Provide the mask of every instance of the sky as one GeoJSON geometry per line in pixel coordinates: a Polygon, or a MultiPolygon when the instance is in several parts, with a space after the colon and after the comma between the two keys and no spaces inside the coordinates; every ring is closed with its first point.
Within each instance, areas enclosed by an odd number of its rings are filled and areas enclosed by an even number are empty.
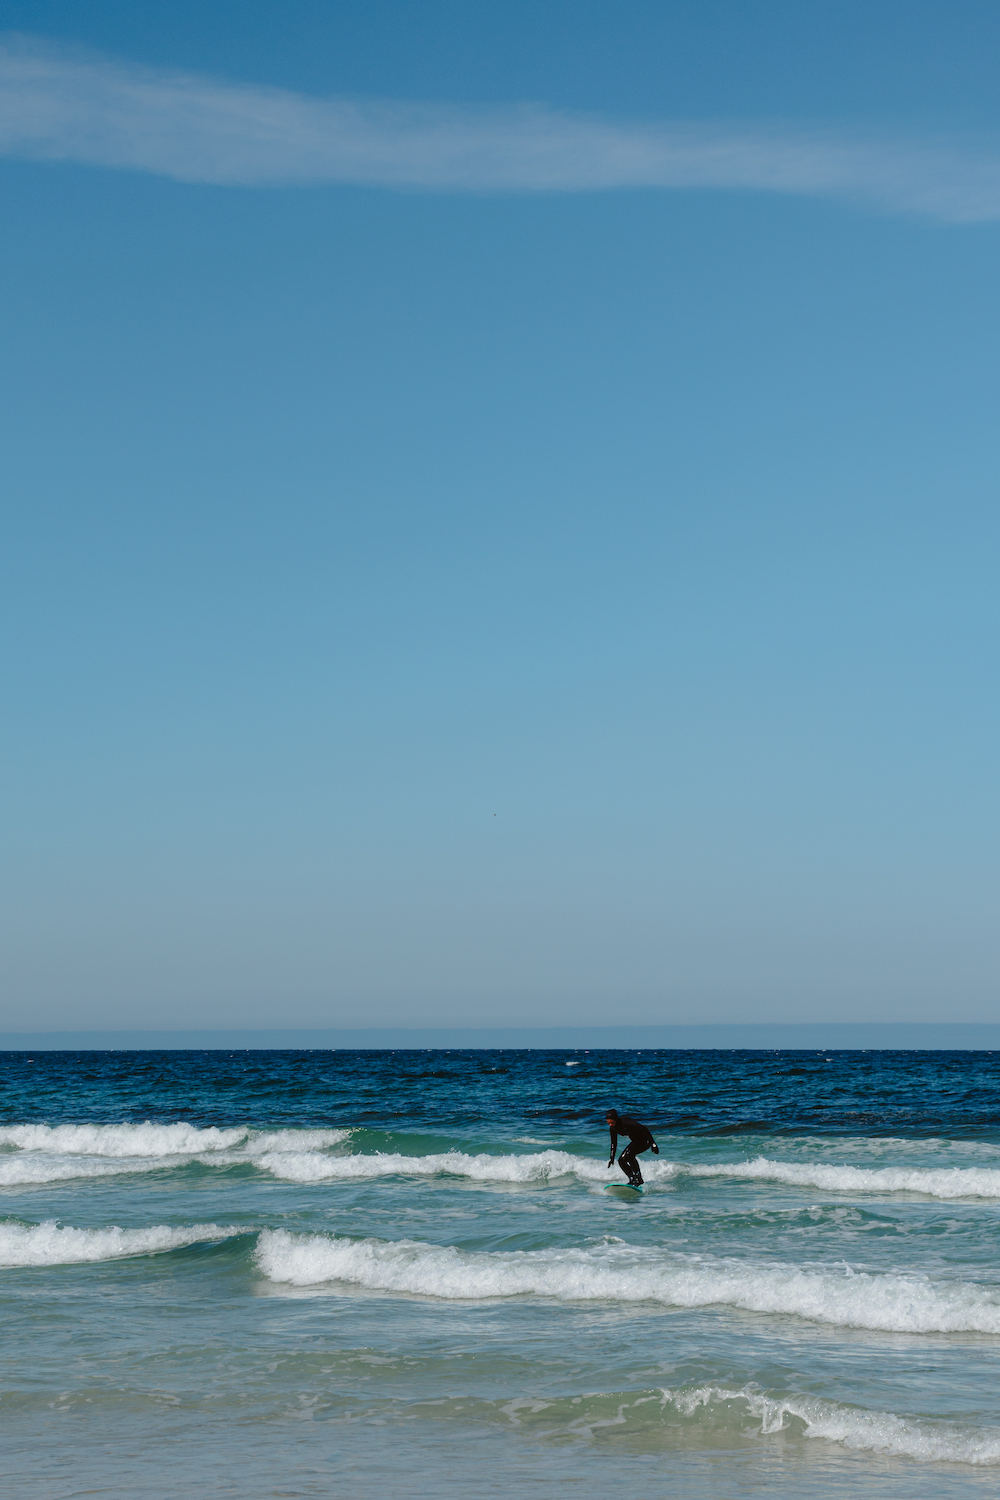
{"type": "Polygon", "coordinates": [[[1000,476],[1000,11],[991,3],[674,0],[144,0],[6,1],[0,21],[0,705],[0,1028],[5,1029],[629,1024],[800,1021],[998,1020],[998,492],[1000,476]]]}

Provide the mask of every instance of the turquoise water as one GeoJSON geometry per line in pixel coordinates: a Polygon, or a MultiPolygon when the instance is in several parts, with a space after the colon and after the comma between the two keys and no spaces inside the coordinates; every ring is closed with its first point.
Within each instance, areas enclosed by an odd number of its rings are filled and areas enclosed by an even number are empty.
{"type": "Polygon", "coordinates": [[[195,1052],[4,1054],[0,1141],[0,1415],[7,1482],[17,1496],[400,1496],[549,1494],[708,1497],[782,1495],[944,1496],[994,1493],[1000,1476],[1000,1056],[968,1053],[195,1052]],[[652,1125],[661,1155],[644,1158],[645,1194],[608,1193],[606,1107],[613,1104],[652,1125]]]}

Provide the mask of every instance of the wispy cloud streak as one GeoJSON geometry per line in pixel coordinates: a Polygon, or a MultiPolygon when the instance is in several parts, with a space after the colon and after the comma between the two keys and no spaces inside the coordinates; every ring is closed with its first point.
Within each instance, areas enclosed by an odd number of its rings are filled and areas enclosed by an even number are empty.
{"type": "Polygon", "coordinates": [[[193,183],[247,185],[337,183],[476,192],[581,192],[626,188],[750,190],[851,199],[890,211],[914,213],[950,222],[980,222],[1000,219],[1000,143],[889,138],[783,127],[726,124],[624,123],[532,105],[488,109],[316,99],[277,89],[241,86],[193,75],[152,71],[106,60],[70,55],[14,38],[0,43],[0,154],[21,159],[67,161],[150,172],[193,183]]]}

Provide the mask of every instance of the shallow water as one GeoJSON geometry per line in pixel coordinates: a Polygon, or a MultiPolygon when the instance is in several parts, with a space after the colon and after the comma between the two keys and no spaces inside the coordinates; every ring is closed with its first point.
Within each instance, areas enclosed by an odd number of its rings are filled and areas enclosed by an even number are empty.
{"type": "Polygon", "coordinates": [[[223,1053],[0,1054],[4,1086],[0,1110],[0,1419],[10,1492],[37,1500],[88,1494],[116,1496],[435,1495],[626,1492],[634,1496],[844,1495],[941,1496],[994,1493],[1000,1474],[1000,1056],[968,1053],[416,1052],[223,1053]],[[610,1194],[604,1109],[611,1103],[649,1122],[661,1153],[644,1159],[645,1195],[610,1194]]]}

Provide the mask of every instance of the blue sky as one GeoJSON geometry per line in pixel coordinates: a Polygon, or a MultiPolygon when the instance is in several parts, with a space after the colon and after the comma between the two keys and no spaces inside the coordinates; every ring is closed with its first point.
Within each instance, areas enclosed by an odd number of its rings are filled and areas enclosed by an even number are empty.
{"type": "Polygon", "coordinates": [[[999,13],[989,4],[466,3],[11,4],[0,40],[0,277],[4,845],[2,976],[5,1028],[995,1019],[997,990],[997,547],[1000,186],[999,13]]]}

